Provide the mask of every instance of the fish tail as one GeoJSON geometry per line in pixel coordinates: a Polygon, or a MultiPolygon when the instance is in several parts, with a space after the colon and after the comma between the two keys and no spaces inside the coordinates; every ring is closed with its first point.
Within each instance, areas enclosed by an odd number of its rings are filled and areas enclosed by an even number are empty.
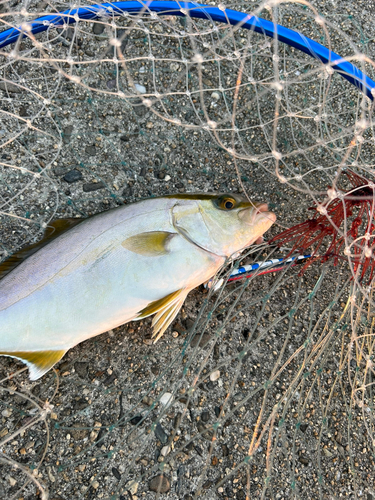
{"type": "Polygon", "coordinates": [[[54,366],[63,357],[66,352],[65,350],[50,350],[46,351],[18,351],[6,352],[0,351],[0,355],[16,358],[26,364],[29,370],[29,376],[31,381],[34,381],[40,378],[54,366]]]}

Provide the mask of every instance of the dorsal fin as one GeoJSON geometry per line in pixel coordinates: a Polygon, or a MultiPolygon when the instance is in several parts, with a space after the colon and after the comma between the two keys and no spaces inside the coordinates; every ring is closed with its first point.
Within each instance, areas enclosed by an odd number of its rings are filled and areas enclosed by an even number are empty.
{"type": "Polygon", "coordinates": [[[27,258],[36,252],[58,236],[86,219],[82,218],[69,218],[67,219],[59,219],[49,224],[46,229],[43,238],[38,242],[30,245],[16,252],[4,261],[0,263],[0,280],[27,258]]]}
{"type": "Polygon", "coordinates": [[[63,357],[66,352],[65,350],[61,350],[55,351],[49,350],[47,351],[28,351],[0,352],[0,355],[17,358],[26,364],[29,368],[29,372],[30,380],[34,381],[40,378],[48,371],[63,357]]]}

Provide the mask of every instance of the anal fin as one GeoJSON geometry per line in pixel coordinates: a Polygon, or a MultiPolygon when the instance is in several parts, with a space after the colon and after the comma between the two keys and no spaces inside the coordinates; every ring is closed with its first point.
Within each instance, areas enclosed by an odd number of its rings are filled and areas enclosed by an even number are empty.
{"type": "Polygon", "coordinates": [[[20,360],[25,363],[28,367],[30,380],[34,381],[40,378],[48,371],[63,357],[66,352],[65,350],[49,350],[47,351],[20,351],[4,352],[0,351],[0,355],[12,357],[16,358],[20,360]]]}
{"type": "Polygon", "coordinates": [[[152,337],[156,337],[154,343],[158,341],[165,331],[175,318],[182,306],[190,290],[182,289],[165,296],[166,297],[150,303],[147,307],[140,312],[137,319],[143,318],[152,314],[156,314],[152,321],[153,333],[152,337]]]}

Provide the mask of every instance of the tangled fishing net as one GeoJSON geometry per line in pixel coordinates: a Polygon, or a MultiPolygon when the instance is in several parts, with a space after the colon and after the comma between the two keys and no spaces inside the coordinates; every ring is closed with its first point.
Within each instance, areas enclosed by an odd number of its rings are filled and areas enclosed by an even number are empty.
{"type": "Polygon", "coordinates": [[[374,498],[374,304],[373,300],[374,193],[374,126],[371,80],[374,76],[374,29],[368,15],[326,10],[322,16],[309,2],[238,2],[218,7],[224,22],[215,21],[213,14],[193,16],[194,5],[177,4],[155,11],[148,5],[121,14],[115,3],[95,8],[96,19],[81,18],[69,2],[0,2],[1,29],[19,28],[8,46],[3,36],[0,54],[0,249],[2,261],[27,244],[38,242],[51,221],[68,217],[84,217],[150,196],[198,191],[241,192],[255,200],[267,202],[279,219],[267,236],[270,243],[255,247],[230,265],[213,281],[220,286],[192,291],[174,325],[156,345],[152,345],[150,319],[128,324],[76,346],[51,373],[34,383],[29,382],[24,366],[12,359],[0,358],[0,498],[15,499],[258,498],[374,498]],[[268,21],[278,34],[277,24],[297,31],[340,55],[340,63],[357,66],[357,79],[345,78],[345,67],[282,42],[279,36],[244,25],[253,15],[268,21]],[[300,265],[284,265],[278,272],[246,274],[247,278],[229,281],[231,272],[244,264],[301,255],[312,255],[300,265]],[[234,9],[250,15],[231,25],[226,9],[234,9]],[[49,15],[40,24],[44,31],[32,33],[32,20],[49,15]]]}

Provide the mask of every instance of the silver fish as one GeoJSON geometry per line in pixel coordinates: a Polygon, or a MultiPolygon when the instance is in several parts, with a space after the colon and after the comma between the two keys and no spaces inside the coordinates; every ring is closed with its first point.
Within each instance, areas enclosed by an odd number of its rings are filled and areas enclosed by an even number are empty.
{"type": "Polygon", "coordinates": [[[186,195],[173,195],[145,200],[108,211],[84,220],[61,234],[21,262],[0,281],[0,355],[15,357],[27,364],[31,381],[40,378],[76,344],[133,320],[137,320],[155,314],[152,324],[155,341],[159,339],[176,316],[189,292],[215,275],[229,257],[254,243],[276,220],[276,215],[268,211],[267,204],[254,204],[237,195],[190,194],[186,195]]]}

